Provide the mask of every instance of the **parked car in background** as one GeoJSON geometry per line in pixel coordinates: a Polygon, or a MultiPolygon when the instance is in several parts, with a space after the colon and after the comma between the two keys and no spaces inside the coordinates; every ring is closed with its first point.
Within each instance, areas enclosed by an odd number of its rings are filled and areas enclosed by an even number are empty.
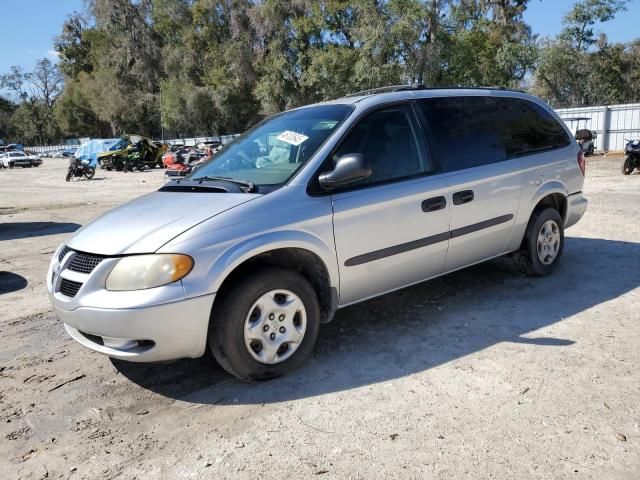
{"type": "Polygon", "coordinates": [[[97,159],[99,166],[108,170],[125,171],[129,171],[135,168],[142,169],[146,168],[163,167],[162,156],[166,149],[166,145],[161,143],[139,135],[127,135],[121,138],[119,142],[112,146],[109,150],[98,155],[97,159]]]}
{"type": "Polygon", "coordinates": [[[213,150],[214,150],[221,146],[222,144],[220,141],[216,140],[214,141],[209,141],[199,142],[196,146],[197,149],[204,151],[208,149],[213,150]]]}
{"type": "Polygon", "coordinates": [[[178,149],[169,151],[162,156],[162,163],[165,168],[170,168],[176,165],[187,165],[199,162],[210,157],[212,152],[210,151],[201,150],[195,147],[185,146],[178,149]]]}
{"type": "Polygon", "coordinates": [[[46,279],[51,304],[70,336],[88,348],[118,359],[142,362],[202,356],[208,346],[222,367],[243,380],[256,381],[281,376],[302,364],[311,355],[321,324],[332,320],[335,310],[508,253],[528,276],[551,275],[564,250],[564,230],[580,220],[588,204],[582,193],[585,170],[584,154],[565,125],[545,102],[523,93],[498,89],[435,89],[401,86],[362,92],[341,99],[284,112],[259,123],[189,175],[107,213],[82,228],[55,250],[46,279]]]}
{"type": "Polygon", "coordinates": [[[13,150],[0,154],[0,167],[5,168],[24,167],[22,168],[37,167],[42,164],[42,159],[36,155],[28,155],[21,151],[13,150]]]}
{"type": "Polygon", "coordinates": [[[79,147],[77,146],[71,146],[61,150],[60,155],[65,158],[69,158],[75,155],[79,147]]]}

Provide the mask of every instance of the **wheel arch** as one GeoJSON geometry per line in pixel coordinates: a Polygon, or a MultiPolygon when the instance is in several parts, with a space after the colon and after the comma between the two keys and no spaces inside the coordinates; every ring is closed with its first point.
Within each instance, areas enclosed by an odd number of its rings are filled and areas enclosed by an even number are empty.
{"type": "Polygon", "coordinates": [[[550,181],[541,186],[533,197],[529,214],[529,219],[533,213],[543,208],[551,207],[556,209],[560,214],[564,222],[566,219],[568,201],[567,203],[568,192],[564,184],[558,181],[550,181]]]}
{"type": "Polygon", "coordinates": [[[214,312],[217,301],[225,295],[225,291],[239,284],[242,278],[264,265],[279,266],[297,271],[309,281],[317,293],[322,315],[322,323],[327,323],[332,319],[338,304],[338,288],[339,282],[335,254],[318,238],[302,232],[274,232],[242,242],[223,254],[214,265],[210,274],[214,281],[213,289],[216,293],[213,308],[214,312]],[[282,236],[289,236],[286,241],[282,236]]]}

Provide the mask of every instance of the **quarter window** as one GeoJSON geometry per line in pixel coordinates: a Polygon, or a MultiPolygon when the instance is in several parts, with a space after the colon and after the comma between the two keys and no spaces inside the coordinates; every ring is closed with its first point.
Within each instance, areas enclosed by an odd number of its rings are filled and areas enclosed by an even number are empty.
{"type": "Polygon", "coordinates": [[[520,99],[502,97],[495,99],[498,109],[503,117],[500,125],[508,157],[510,158],[567,146],[570,142],[569,138],[564,129],[547,110],[532,102],[520,99]]]}
{"type": "Polygon", "coordinates": [[[352,130],[333,156],[334,164],[337,159],[346,154],[362,153],[371,165],[373,171],[372,176],[354,185],[373,184],[417,175],[427,171],[424,159],[418,146],[416,135],[411,117],[412,113],[407,105],[386,108],[372,113],[363,120],[352,130]]]}

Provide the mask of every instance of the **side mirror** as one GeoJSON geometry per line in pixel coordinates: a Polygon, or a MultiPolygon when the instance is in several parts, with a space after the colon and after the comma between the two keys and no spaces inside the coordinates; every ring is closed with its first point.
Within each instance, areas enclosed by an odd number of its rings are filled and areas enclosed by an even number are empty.
{"type": "Polygon", "coordinates": [[[318,179],[321,187],[325,190],[329,190],[361,180],[368,178],[372,173],[371,167],[362,154],[356,153],[344,155],[338,159],[333,170],[320,174],[318,179]]]}

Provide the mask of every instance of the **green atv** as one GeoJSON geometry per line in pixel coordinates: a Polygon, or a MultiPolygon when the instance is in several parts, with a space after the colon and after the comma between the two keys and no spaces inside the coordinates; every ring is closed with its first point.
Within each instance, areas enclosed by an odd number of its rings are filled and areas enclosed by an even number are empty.
{"type": "Polygon", "coordinates": [[[98,155],[98,162],[103,169],[121,171],[133,171],[135,168],[141,171],[147,168],[162,167],[162,155],[167,147],[161,143],[139,135],[128,135],[124,137],[109,150],[98,155]]]}

